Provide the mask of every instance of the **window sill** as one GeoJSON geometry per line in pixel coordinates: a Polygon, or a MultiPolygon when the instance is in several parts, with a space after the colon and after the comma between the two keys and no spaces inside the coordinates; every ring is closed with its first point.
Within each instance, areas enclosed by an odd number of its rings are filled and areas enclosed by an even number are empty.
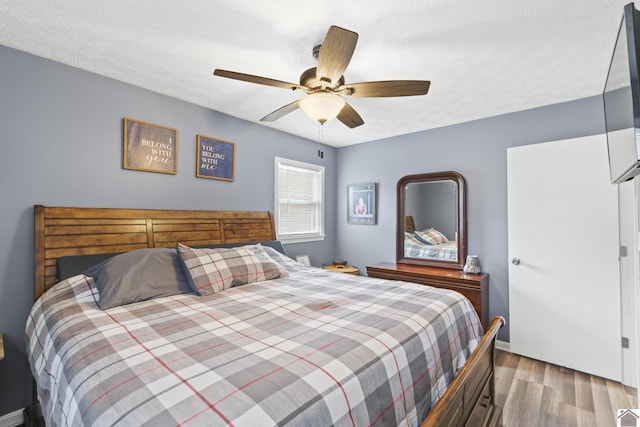
{"type": "Polygon", "coordinates": [[[311,236],[307,235],[305,236],[282,236],[277,238],[284,244],[301,243],[309,242],[322,241],[325,239],[325,235],[315,235],[311,236]]]}

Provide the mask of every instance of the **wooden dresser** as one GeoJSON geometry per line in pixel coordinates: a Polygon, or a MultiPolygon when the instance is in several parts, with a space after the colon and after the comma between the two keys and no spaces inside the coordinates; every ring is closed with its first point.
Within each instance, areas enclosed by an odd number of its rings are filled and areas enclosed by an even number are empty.
{"type": "Polygon", "coordinates": [[[486,329],[489,324],[488,299],[488,291],[489,275],[484,273],[478,274],[467,274],[461,271],[450,269],[408,264],[384,263],[367,266],[367,273],[369,277],[412,282],[458,291],[469,299],[479,315],[483,325],[486,329]]]}

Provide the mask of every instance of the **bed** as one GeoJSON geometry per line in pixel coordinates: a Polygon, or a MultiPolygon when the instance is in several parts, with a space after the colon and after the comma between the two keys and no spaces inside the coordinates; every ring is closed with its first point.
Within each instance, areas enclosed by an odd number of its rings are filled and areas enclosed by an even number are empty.
{"type": "Polygon", "coordinates": [[[457,242],[448,240],[442,233],[432,228],[423,230],[417,230],[412,216],[408,214],[405,218],[404,243],[404,257],[415,258],[427,258],[445,260],[457,260],[457,242]]]}
{"type": "MultiPolygon", "coordinates": [[[[381,425],[498,425],[501,412],[494,404],[494,348],[496,335],[505,320],[497,317],[484,332],[471,303],[459,294],[416,284],[353,276],[307,267],[288,258],[275,239],[273,220],[269,212],[237,212],[39,207],[35,205],[35,304],[28,318],[25,336],[30,363],[46,425],[247,425],[381,425]],[[113,275],[106,281],[98,274],[114,261],[141,253],[168,254],[181,261],[182,274],[190,278],[191,290],[102,307],[106,301],[113,275]],[[261,276],[249,281],[246,265],[229,275],[234,281],[209,289],[213,280],[202,282],[202,259],[221,257],[228,263],[232,254],[259,264],[261,276]],[[93,273],[62,276],[74,273],[74,268],[93,273]],[[82,262],[99,263],[86,269],[82,262]]],[[[147,265],[136,259],[135,268],[147,265]]]]}
{"type": "Polygon", "coordinates": [[[421,241],[412,233],[405,232],[404,247],[404,256],[412,258],[426,258],[446,260],[457,260],[457,242],[453,241],[449,241],[435,245],[431,244],[427,244],[421,241]]]}

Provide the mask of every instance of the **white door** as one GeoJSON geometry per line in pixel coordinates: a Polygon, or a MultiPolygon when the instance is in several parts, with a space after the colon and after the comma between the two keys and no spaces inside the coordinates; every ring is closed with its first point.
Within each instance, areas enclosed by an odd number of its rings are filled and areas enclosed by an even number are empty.
{"type": "Polygon", "coordinates": [[[621,334],[617,186],[610,184],[605,134],[508,149],[508,200],[510,349],[515,353],[576,370],[619,381],[621,377],[621,334]]]}
{"type": "Polygon", "coordinates": [[[639,279],[638,248],[638,184],[640,178],[636,177],[633,181],[628,181],[618,185],[619,211],[619,237],[620,245],[626,247],[626,256],[620,257],[621,293],[621,333],[623,337],[627,337],[630,342],[628,348],[622,348],[622,383],[631,387],[638,388],[640,372],[638,372],[638,344],[640,340],[640,332],[638,320],[638,300],[640,285],[639,279]]]}

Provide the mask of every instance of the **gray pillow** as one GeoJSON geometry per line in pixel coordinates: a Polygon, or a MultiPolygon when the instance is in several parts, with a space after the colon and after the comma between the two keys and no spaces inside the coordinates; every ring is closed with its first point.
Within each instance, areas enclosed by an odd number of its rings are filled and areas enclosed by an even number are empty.
{"type": "Polygon", "coordinates": [[[209,248],[213,249],[222,248],[233,248],[250,245],[255,245],[259,244],[263,246],[270,247],[276,250],[282,254],[287,255],[284,248],[282,243],[278,240],[273,240],[271,241],[252,242],[240,243],[232,243],[218,244],[200,245],[192,246],[192,248],[201,249],[205,249],[209,248]]]}
{"type": "Polygon", "coordinates": [[[176,249],[166,248],[149,248],[136,250],[117,255],[86,270],[83,274],[92,277],[99,292],[99,305],[102,310],[159,297],[192,292],[178,257],[176,249]]]}
{"type": "Polygon", "coordinates": [[[56,282],[62,281],[77,275],[81,274],[88,269],[112,257],[121,253],[122,252],[116,253],[107,253],[69,256],[65,256],[57,258],[57,267],[56,282]]]}

